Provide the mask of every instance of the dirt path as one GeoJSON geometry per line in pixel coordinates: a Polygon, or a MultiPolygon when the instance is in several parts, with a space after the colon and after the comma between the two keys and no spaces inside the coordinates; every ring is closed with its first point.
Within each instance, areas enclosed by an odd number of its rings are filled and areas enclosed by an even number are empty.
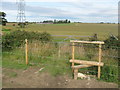
{"type": "Polygon", "coordinates": [[[57,77],[52,76],[48,73],[42,72],[37,72],[41,69],[39,68],[31,68],[33,67],[30,68],[26,70],[21,70],[9,69],[3,68],[3,88],[117,88],[118,86],[117,84],[104,82],[95,80],[96,79],[92,79],[90,78],[91,79],[81,80],[75,80],[68,76],[67,75],[63,76],[55,76],[57,77]]]}

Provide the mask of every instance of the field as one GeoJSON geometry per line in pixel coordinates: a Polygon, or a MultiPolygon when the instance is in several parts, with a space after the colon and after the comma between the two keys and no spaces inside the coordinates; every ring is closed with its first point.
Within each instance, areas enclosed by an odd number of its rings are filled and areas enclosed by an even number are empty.
{"type": "MultiPolygon", "coordinates": [[[[27,26],[26,27],[24,30],[28,31],[32,31],[43,32],[45,31],[51,34],[52,35],[74,35],[87,36],[91,36],[96,33],[97,35],[98,33],[98,38],[101,40],[103,40],[107,38],[110,34],[117,35],[118,35],[118,24],[97,24],[89,23],[91,24],[83,23],[73,23],[69,24],[43,24],[45,25],[41,24],[30,24],[27,26]]],[[[9,29],[14,30],[19,29],[17,25],[15,26],[13,26],[13,23],[8,23],[7,26],[3,26],[3,29],[9,29]]],[[[61,36],[64,38],[65,38],[65,36],[61,36]]]]}
{"type": "MultiPolygon", "coordinates": [[[[90,75],[89,78],[83,80],[79,78],[78,80],[74,80],[73,78],[73,74],[71,68],[71,63],[68,61],[72,58],[71,51],[71,43],[68,41],[73,38],[69,38],[67,42],[63,40],[69,37],[63,36],[53,36],[54,41],[52,42],[42,43],[40,41],[36,40],[32,40],[31,43],[28,39],[28,57],[29,63],[27,66],[25,63],[25,42],[18,47],[16,46],[13,50],[3,51],[2,54],[3,80],[3,87],[11,88],[16,87],[21,88],[19,87],[27,88],[25,87],[36,88],[44,88],[48,87],[53,88],[53,87],[60,88],[58,87],[69,88],[117,88],[118,86],[118,48],[105,48],[105,46],[104,45],[102,49],[103,53],[102,57],[102,61],[105,65],[101,68],[101,79],[97,80],[96,75],[97,77],[97,67],[95,67],[80,69],[79,72],[81,72],[87,75],[90,75]],[[59,42],[60,40],[65,42],[59,42]]],[[[30,24],[24,28],[24,30],[29,32],[33,31],[38,32],[44,32],[44,31],[49,33],[52,35],[75,35],[86,36],[90,36],[96,33],[98,34],[98,39],[101,40],[105,40],[111,34],[116,35],[117,37],[118,31],[118,25],[116,24],[98,24],[72,23],[70,24],[44,24],[46,25],[40,24],[30,24]]],[[[97,61],[98,59],[98,46],[93,45],[81,44],[80,45],[75,47],[75,58],[78,59],[93,61],[97,61]]],[[[18,25],[14,26],[13,27],[13,23],[8,23],[7,26],[3,26],[3,35],[8,34],[8,37],[12,31],[15,31],[19,29],[18,25]]],[[[78,39],[88,39],[88,37],[75,37],[78,39]]]]}

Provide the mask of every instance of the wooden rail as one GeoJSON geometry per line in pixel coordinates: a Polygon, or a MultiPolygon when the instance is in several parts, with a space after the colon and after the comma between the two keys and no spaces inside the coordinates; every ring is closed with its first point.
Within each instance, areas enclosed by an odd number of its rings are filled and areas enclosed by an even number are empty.
{"type": "Polygon", "coordinates": [[[99,66],[103,66],[105,64],[101,62],[90,61],[80,60],[70,60],[70,62],[79,64],[90,65],[99,66]]]}
{"type": "Polygon", "coordinates": [[[93,65],[77,65],[72,67],[73,69],[77,69],[82,68],[91,67],[93,65]]]}
{"type": "Polygon", "coordinates": [[[86,43],[89,44],[87,43],[92,44],[104,44],[104,42],[100,41],[82,41],[74,40],[70,40],[70,42],[74,43],[72,42],[77,43],[86,43]]]}

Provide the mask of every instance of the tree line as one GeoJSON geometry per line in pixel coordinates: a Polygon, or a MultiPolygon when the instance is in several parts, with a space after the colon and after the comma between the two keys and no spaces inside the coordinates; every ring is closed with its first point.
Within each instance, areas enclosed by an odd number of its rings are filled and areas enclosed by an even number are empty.
{"type": "Polygon", "coordinates": [[[67,20],[48,20],[41,22],[44,23],[51,23],[55,24],[66,23],[71,23],[71,21],[66,19],[67,20]]]}

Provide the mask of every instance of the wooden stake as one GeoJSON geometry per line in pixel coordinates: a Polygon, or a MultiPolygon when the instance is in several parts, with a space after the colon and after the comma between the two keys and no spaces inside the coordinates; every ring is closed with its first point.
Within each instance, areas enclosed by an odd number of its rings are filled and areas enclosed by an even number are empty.
{"type": "Polygon", "coordinates": [[[78,69],[75,69],[74,72],[74,79],[77,80],[78,74],[78,69]]]}
{"type": "MultiPolygon", "coordinates": [[[[102,48],[101,50],[102,45],[100,43],[99,46],[99,63],[101,63],[101,59],[102,55],[101,56],[102,52],[102,48]]],[[[98,79],[100,79],[100,75],[101,69],[99,64],[98,69],[98,79]]]]}
{"type": "Polygon", "coordinates": [[[58,56],[60,59],[60,52],[61,54],[60,49],[60,44],[59,47],[58,56]]]}
{"type": "MultiPolygon", "coordinates": [[[[72,46],[72,60],[74,60],[74,56],[75,46],[74,47],[75,43],[73,41],[72,46]]],[[[72,67],[74,66],[74,61],[72,64],[72,67]]],[[[72,72],[74,72],[74,69],[72,68],[72,72]]]]}
{"type": "Polygon", "coordinates": [[[28,41],[29,40],[25,39],[25,48],[26,60],[26,65],[28,65],[28,41]]]}

